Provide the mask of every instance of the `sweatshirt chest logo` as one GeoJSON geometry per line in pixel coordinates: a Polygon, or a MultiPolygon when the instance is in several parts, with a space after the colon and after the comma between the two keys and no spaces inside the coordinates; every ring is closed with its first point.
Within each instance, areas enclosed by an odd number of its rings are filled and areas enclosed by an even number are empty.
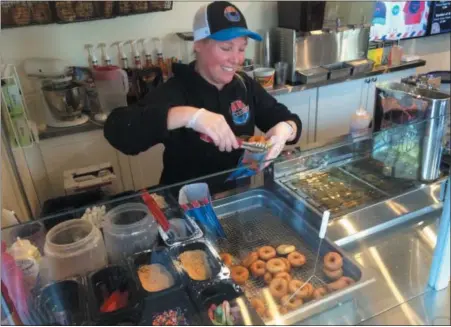
{"type": "Polygon", "coordinates": [[[230,110],[234,124],[237,125],[243,125],[247,123],[250,117],[249,106],[245,105],[241,100],[234,100],[230,105],[230,110]]]}

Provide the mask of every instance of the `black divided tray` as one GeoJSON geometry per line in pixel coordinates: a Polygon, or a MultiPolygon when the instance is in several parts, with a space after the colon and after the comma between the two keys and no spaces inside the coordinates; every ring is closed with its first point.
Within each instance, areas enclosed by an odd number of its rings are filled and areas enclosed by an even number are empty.
{"type": "Polygon", "coordinates": [[[176,267],[181,274],[184,282],[187,286],[190,293],[196,294],[200,292],[204,289],[222,280],[230,279],[230,270],[221,263],[219,255],[213,251],[209,245],[203,241],[194,241],[171,248],[170,252],[176,267]],[[179,255],[186,251],[192,251],[195,250],[201,250],[205,252],[207,256],[207,260],[211,270],[211,276],[209,279],[202,281],[192,279],[184,269],[179,259],[179,255]]]}
{"type": "Polygon", "coordinates": [[[142,305],[142,301],[136,280],[132,276],[129,267],[113,265],[101,269],[89,274],[87,278],[88,290],[88,298],[91,318],[94,323],[100,325],[134,325],[138,324],[141,318],[142,305]],[[127,306],[112,312],[101,312],[100,307],[104,301],[103,292],[110,294],[116,290],[124,291],[128,289],[128,302],[127,306]]]}
{"type": "Polygon", "coordinates": [[[245,296],[243,291],[238,286],[228,283],[221,282],[205,289],[199,294],[195,301],[199,311],[205,313],[206,321],[205,323],[209,325],[216,325],[209,319],[208,310],[212,304],[217,306],[221,305],[224,301],[228,301],[231,305],[233,307],[239,308],[239,319],[235,321],[235,325],[264,325],[264,324],[260,317],[251,305],[245,296]],[[243,314],[242,310],[246,310],[246,313],[243,314]],[[239,306],[244,304],[244,308],[239,306]]]}
{"type": "MultiPolygon", "coordinates": [[[[176,321],[175,325],[205,325],[206,321],[206,317],[204,313],[200,313],[184,289],[174,289],[158,297],[153,298],[151,301],[146,301],[141,320],[139,325],[149,326],[154,325],[154,320],[160,315],[165,312],[174,311],[184,316],[185,319],[176,321]]],[[[155,325],[162,325],[162,322],[155,321],[155,325]]]]}
{"type": "Polygon", "coordinates": [[[83,279],[79,277],[75,277],[64,280],[50,283],[40,289],[36,298],[35,310],[33,318],[36,324],[43,325],[80,325],[88,321],[88,315],[87,294],[83,279]]]}
{"type": "Polygon", "coordinates": [[[160,247],[155,249],[141,252],[133,256],[130,262],[131,269],[133,270],[133,276],[136,280],[141,296],[146,300],[155,298],[178,289],[183,289],[184,287],[182,278],[179,271],[175,267],[167,249],[162,247],[160,247]],[[144,288],[141,283],[138,272],[139,267],[148,264],[160,264],[166,268],[168,272],[172,275],[174,281],[174,285],[167,289],[156,292],[150,292],[145,289],[144,288]]]}

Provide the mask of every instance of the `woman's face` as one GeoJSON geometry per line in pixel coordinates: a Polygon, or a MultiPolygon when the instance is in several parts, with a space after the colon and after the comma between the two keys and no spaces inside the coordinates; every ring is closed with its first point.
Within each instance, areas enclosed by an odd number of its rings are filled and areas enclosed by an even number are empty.
{"type": "Polygon", "coordinates": [[[245,57],[245,52],[247,45],[247,38],[243,37],[239,37],[228,41],[216,41],[211,39],[207,39],[195,42],[194,48],[197,56],[197,67],[200,73],[211,83],[218,85],[224,85],[228,83],[233,79],[234,75],[238,69],[243,64],[245,57]]]}

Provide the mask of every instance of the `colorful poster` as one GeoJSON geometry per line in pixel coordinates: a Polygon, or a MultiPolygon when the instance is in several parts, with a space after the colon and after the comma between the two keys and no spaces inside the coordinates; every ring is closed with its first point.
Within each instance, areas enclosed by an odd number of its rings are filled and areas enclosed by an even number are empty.
{"type": "Polygon", "coordinates": [[[416,37],[425,36],[427,28],[430,6],[430,1],[376,1],[370,34],[370,41],[383,40],[395,40],[416,37]]]}

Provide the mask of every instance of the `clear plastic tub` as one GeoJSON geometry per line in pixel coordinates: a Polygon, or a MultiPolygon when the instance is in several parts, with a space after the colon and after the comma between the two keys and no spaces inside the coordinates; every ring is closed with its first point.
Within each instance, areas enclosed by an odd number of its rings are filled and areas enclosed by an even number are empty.
{"type": "Polygon", "coordinates": [[[108,257],[110,262],[116,264],[127,261],[127,258],[136,253],[151,249],[158,239],[158,228],[154,218],[144,204],[140,203],[127,203],[116,207],[109,211],[104,217],[103,231],[108,257]]]}
{"type": "Polygon", "coordinates": [[[184,218],[173,218],[168,221],[170,226],[168,231],[164,232],[162,228],[158,227],[160,235],[164,242],[168,247],[172,247],[181,244],[185,242],[190,241],[201,238],[203,235],[202,231],[193,219],[186,215],[185,214],[184,218]]]}
{"type": "Polygon", "coordinates": [[[104,267],[107,263],[107,259],[105,247],[101,232],[93,224],[88,221],[79,219],[73,219],[61,223],[52,228],[47,235],[44,250],[48,263],[48,270],[51,279],[60,280],[75,275],[84,275],[89,272],[104,267]]]}

